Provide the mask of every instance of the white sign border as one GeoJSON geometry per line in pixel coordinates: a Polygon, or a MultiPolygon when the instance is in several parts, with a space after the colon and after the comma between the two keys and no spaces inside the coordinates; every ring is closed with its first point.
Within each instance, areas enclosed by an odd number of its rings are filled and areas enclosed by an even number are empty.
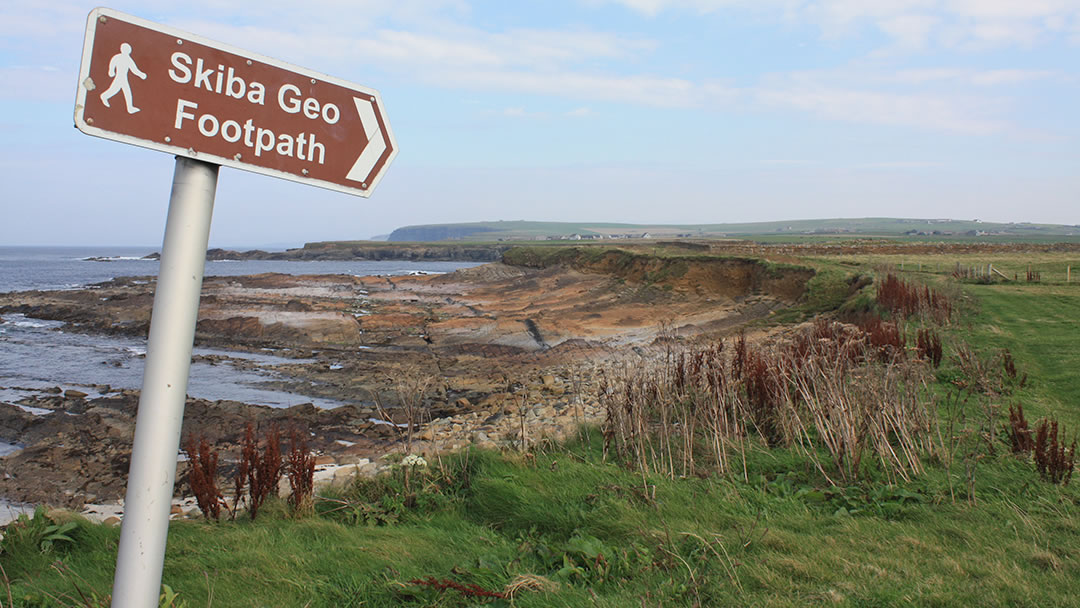
{"type": "MultiPolygon", "coordinates": [[[[398,153],[398,146],[387,118],[381,95],[374,89],[252,52],[104,7],[92,9],[88,16],[78,82],[74,117],[75,127],[85,134],[163,152],[340,192],[367,198],[380,182],[387,169],[398,153]],[[378,105],[383,118],[382,135],[392,149],[380,170],[364,189],[249,164],[229,158],[98,128],[88,124],[84,118],[85,104],[88,91],[84,84],[89,77],[96,26],[100,17],[114,18],[175,37],[180,38],[282,69],[302,76],[337,85],[373,97],[378,105]]],[[[356,153],[358,157],[364,150],[358,149],[356,153]]]]}

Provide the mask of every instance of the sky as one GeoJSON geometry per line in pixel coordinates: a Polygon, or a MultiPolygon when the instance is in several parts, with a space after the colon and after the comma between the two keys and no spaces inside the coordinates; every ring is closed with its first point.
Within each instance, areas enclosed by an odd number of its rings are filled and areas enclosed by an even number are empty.
{"type": "MultiPolygon", "coordinates": [[[[165,1],[113,1],[111,8],[379,90],[401,152],[368,200],[231,168],[221,169],[211,232],[211,247],[297,246],[310,241],[370,238],[409,224],[506,220],[659,223],[714,223],[838,217],[905,217],[1080,224],[1080,0],[550,0],[542,2],[449,0],[165,1]]],[[[170,155],[85,135],[73,128],[73,107],[89,3],[52,0],[0,4],[0,245],[158,245],[162,239],[175,160],[170,155]]]]}

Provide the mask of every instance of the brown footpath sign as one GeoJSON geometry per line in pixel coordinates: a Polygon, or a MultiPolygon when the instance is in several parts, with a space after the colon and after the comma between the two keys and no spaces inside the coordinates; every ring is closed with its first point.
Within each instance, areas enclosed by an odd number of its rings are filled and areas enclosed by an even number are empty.
{"type": "Polygon", "coordinates": [[[89,13],[75,111],[75,126],[84,133],[225,166],[229,166],[365,197],[369,196],[398,151],[378,91],[107,9],[99,8],[89,13]]]}

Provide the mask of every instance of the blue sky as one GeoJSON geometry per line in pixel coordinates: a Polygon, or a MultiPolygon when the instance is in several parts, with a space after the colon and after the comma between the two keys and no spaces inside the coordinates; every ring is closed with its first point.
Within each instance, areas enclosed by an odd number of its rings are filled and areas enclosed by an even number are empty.
{"type": "MultiPolygon", "coordinates": [[[[381,91],[401,152],[369,200],[230,169],[221,172],[210,244],[217,246],[248,246],[369,237],[405,224],[491,220],[615,221],[649,223],[711,223],[825,217],[929,217],[1080,224],[1080,0],[555,0],[544,2],[441,0],[336,0],[235,2],[145,0],[110,4],[115,9],[375,88],[381,91]]],[[[57,1],[0,4],[0,175],[2,179],[0,244],[159,244],[163,231],[174,160],[168,155],[86,136],[71,128],[74,96],[86,16],[92,4],[57,1]]]]}

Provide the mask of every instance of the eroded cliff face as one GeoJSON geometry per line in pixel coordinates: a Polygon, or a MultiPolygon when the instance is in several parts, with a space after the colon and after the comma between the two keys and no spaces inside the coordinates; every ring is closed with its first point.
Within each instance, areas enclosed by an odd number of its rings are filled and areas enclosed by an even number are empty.
{"type": "MultiPolygon", "coordinates": [[[[693,335],[745,322],[800,301],[814,272],[806,267],[773,264],[750,258],[711,256],[656,256],[619,249],[617,248],[514,248],[505,254],[506,263],[486,265],[445,275],[405,277],[370,277],[266,274],[241,277],[208,277],[204,282],[196,338],[201,343],[247,347],[349,348],[359,347],[433,347],[478,344],[509,346],[530,350],[544,349],[574,338],[625,343],[649,339],[661,324],[674,325],[693,335]]],[[[117,279],[91,290],[0,295],[0,310],[71,323],[74,330],[144,334],[148,327],[154,284],[147,279],[117,279]]]]}
{"type": "Polygon", "coordinates": [[[549,248],[519,247],[507,251],[503,257],[504,263],[527,268],[548,268],[561,266],[582,272],[607,275],[633,284],[654,286],[684,294],[703,296],[715,295],[733,299],[756,295],[776,298],[788,304],[796,303],[806,293],[807,283],[814,275],[813,269],[798,266],[774,264],[754,258],[696,255],[660,256],[614,248],[549,248]]]}

